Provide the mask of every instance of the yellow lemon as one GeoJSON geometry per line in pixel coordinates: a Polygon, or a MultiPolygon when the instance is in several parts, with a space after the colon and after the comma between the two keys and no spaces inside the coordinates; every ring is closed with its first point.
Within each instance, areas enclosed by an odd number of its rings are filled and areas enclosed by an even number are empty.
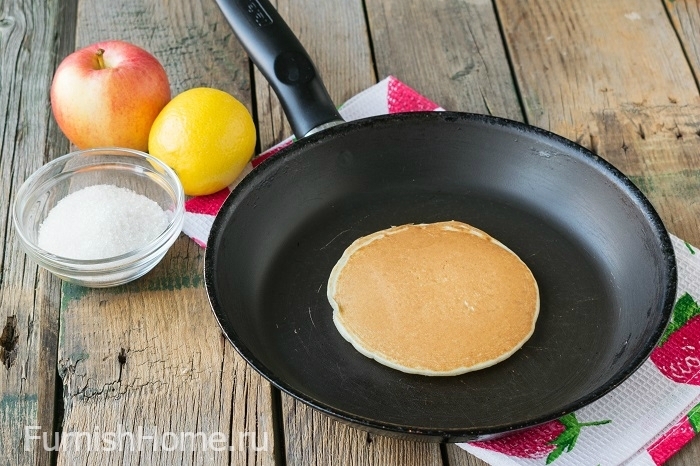
{"type": "Polygon", "coordinates": [[[151,155],[161,160],[175,171],[180,179],[186,195],[201,195],[210,194],[220,190],[232,183],[240,174],[253,155],[256,141],[256,131],[251,115],[243,104],[226,92],[210,88],[194,88],[185,91],[175,97],[164,107],[156,118],[150,130],[148,146],[151,155]]]}

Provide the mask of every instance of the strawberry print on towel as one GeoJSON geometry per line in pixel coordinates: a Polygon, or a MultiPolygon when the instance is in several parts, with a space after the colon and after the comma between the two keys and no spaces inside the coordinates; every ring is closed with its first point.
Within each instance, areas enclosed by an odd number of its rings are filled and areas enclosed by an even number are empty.
{"type": "Polygon", "coordinates": [[[426,111],[438,110],[440,106],[420,94],[396,78],[390,77],[388,83],[388,95],[387,100],[389,114],[405,112],[426,111]]]}
{"type": "Polygon", "coordinates": [[[612,421],[608,420],[580,423],[573,412],[556,420],[548,422],[539,426],[518,432],[508,436],[492,440],[471,442],[470,445],[502,453],[514,457],[528,459],[545,459],[544,464],[551,464],[564,453],[572,451],[584,427],[603,425],[612,421]]]}
{"type": "Polygon", "coordinates": [[[700,430],[700,404],[692,409],[687,415],[682,417],[680,421],[673,426],[649,447],[647,451],[654,462],[657,466],[662,465],[695,436],[700,430]]]}
{"type": "Polygon", "coordinates": [[[192,213],[210,215],[215,216],[226,199],[230,192],[229,187],[212,194],[190,198],[185,204],[185,210],[192,213]]]}
{"type": "Polygon", "coordinates": [[[690,294],[686,293],[680,297],[675,305],[672,318],[658,345],[651,354],[651,360],[664,375],[675,382],[694,385],[700,385],[700,307],[690,294]]]}

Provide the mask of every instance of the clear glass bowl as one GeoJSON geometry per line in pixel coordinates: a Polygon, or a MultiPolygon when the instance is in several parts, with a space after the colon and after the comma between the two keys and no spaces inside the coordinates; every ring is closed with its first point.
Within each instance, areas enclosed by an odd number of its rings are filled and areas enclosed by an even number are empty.
{"type": "Polygon", "coordinates": [[[13,208],[13,222],[22,246],[28,256],[40,265],[64,280],[89,287],[110,287],[126,283],[144,275],[160,261],[179,235],[183,225],[185,195],[179,179],[169,167],[148,154],[134,150],[118,148],[102,148],[73,152],[51,161],[32,174],[17,191],[13,208]],[[166,212],[169,222],[164,231],[156,238],[135,250],[113,257],[95,260],[78,260],[58,256],[41,249],[37,243],[40,226],[55,204],[68,195],[83,188],[100,184],[109,184],[129,189],[154,201],[166,212]]]}

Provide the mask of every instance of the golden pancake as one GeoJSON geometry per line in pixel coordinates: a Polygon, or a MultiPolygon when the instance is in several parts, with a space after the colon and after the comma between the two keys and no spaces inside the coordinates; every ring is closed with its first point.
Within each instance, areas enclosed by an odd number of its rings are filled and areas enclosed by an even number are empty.
{"type": "Polygon", "coordinates": [[[359,238],[348,247],[331,272],[327,290],[328,299],[334,310],[333,319],[338,330],[359,352],[388,366],[405,372],[426,375],[456,375],[488,367],[507,358],[520,348],[532,335],[539,310],[539,291],[532,272],[519,257],[505,246],[482,231],[461,222],[450,221],[435,223],[393,227],[359,238]]]}

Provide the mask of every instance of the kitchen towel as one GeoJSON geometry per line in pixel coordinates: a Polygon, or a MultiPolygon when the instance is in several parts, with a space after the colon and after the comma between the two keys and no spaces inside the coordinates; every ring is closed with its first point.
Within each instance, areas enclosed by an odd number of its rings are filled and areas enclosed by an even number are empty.
{"type": "MultiPolygon", "coordinates": [[[[459,444],[465,450],[492,465],[536,465],[553,464],[557,466],[580,465],[661,465],[696,435],[700,428],[700,301],[700,253],[691,245],[676,237],[671,237],[678,262],[678,290],[672,322],[650,358],[633,375],[607,395],[577,411],[542,425],[494,440],[459,444]]],[[[391,75],[348,101],[338,109],[344,119],[350,120],[382,114],[424,110],[442,110],[439,106],[391,75]]],[[[183,232],[204,248],[215,215],[234,185],[260,163],[295,141],[290,137],[254,158],[230,188],[208,196],[195,197],[187,201],[183,232]]]]}

